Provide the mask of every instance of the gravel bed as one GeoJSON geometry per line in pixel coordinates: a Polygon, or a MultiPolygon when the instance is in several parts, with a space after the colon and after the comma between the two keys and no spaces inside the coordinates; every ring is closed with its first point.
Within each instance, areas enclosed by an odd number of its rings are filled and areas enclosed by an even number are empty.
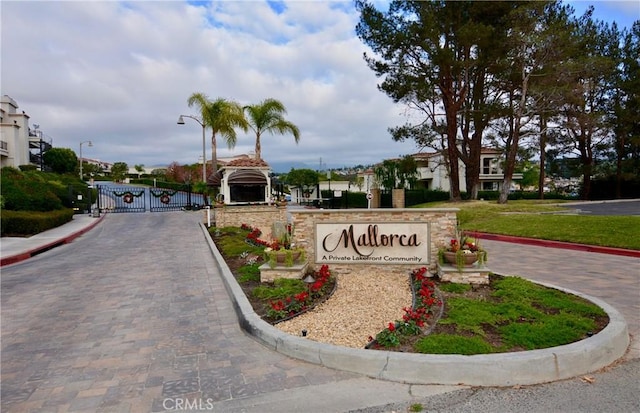
{"type": "Polygon", "coordinates": [[[307,331],[307,338],[315,341],[356,348],[363,348],[369,341],[369,336],[373,337],[382,330],[387,327],[389,323],[402,318],[404,313],[403,308],[412,306],[412,296],[408,275],[395,274],[382,275],[378,273],[364,272],[351,272],[346,274],[336,274],[337,284],[337,289],[329,299],[312,310],[293,319],[276,324],[275,327],[287,333],[300,336],[303,329],[307,331]]]}

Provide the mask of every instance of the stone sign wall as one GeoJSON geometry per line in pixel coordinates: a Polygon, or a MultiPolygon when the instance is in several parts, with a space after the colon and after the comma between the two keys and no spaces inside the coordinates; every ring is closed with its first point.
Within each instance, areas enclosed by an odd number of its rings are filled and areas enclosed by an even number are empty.
{"type": "Polygon", "coordinates": [[[374,273],[406,273],[412,269],[421,266],[436,267],[438,248],[447,244],[455,232],[457,208],[429,209],[373,209],[319,210],[313,209],[289,210],[294,228],[293,240],[297,246],[305,248],[309,263],[316,266],[322,263],[330,263],[332,269],[344,273],[366,271],[374,273]]]}

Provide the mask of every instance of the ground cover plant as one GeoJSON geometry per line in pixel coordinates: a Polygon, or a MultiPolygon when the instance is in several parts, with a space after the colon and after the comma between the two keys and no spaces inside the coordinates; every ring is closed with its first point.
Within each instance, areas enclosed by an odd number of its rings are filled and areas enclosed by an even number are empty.
{"type": "Polygon", "coordinates": [[[322,266],[310,274],[314,278],[314,282],[309,285],[299,279],[278,279],[271,283],[261,283],[259,266],[265,263],[264,249],[271,244],[261,239],[259,231],[244,224],[242,227],[210,228],[210,234],[246,296],[252,305],[255,312],[267,322],[276,323],[308,310],[325,300],[331,293],[335,286],[335,280],[327,266],[322,266]]]}
{"type": "Polygon", "coordinates": [[[640,239],[636,233],[640,225],[640,216],[597,216],[575,215],[557,212],[566,212],[567,208],[557,206],[559,201],[519,200],[511,201],[507,204],[498,204],[493,201],[468,201],[455,203],[445,202],[422,204],[414,207],[451,207],[461,209],[457,214],[460,228],[464,230],[525,237],[611,247],[640,250],[640,239]]]}
{"type": "MultiPolygon", "coordinates": [[[[558,346],[578,341],[598,332],[608,324],[608,317],[601,308],[579,297],[535,284],[518,277],[490,276],[490,285],[475,285],[447,283],[431,277],[426,268],[417,268],[412,273],[416,299],[413,308],[405,308],[402,320],[389,320],[389,325],[374,337],[375,342],[369,347],[397,351],[439,354],[481,354],[528,350],[558,346]]],[[[212,237],[257,314],[268,322],[275,323],[313,306],[326,298],[335,285],[327,267],[315,273],[316,281],[323,279],[319,272],[326,271],[326,283],[313,286],[313,292],[300,280],[279,280],[273,283],[261,283],[258,268],[264,261],[260,251],[265,247],[246,240],[252,229],[229,227],[209,229],[212,237]]]]}
{"type": "Polygon", "coordinates": [[[434,354],[460,354],[467,355],[522,351],[553,347],[568,344],[588,337],[602,330],[608,323],[608,317],[602,309],[580,297],[536,284],[518,277],[507,277],[492,275],[488,285],[457,284],[424,278],[428,275],[426,268],[415,269],[412,275],[414,284],[430,287],[428,292],[418,288],[417,303],[426,296],[429,310],[423,319],[425,328],[413,329],[407,312],[402,320],[396,320],[378,334],[368,348],[434,354]],[[433,317],[441,301],[443,306],[441,317],[433,317]]]}
{"type": "Polygon", "coordinates": [[[445,306],[444,315],[435,326],[432,333],[413,342],[413,351],[421,353],[462,354],[466,355],[531,350],[559,346],[582,340],[602,330],[608,323],[608,316],[601,308],[583,298],[554,289],[539,285],[518,277],[506,277],[491,275],[490,284],[485,286],[475,286],[446,283],[439,283],[438,287],[442,293],[445,306]]]}

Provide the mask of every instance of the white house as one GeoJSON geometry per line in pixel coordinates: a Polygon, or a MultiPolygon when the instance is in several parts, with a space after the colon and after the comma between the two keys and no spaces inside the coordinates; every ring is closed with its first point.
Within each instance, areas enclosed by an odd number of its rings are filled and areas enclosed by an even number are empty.
{"type": "MultiPolygon", "coordinates": [[[[416,161],[418,166],[417,170],[418,176],[419,186],[428,189],[435,190],[450,191],[450,182],[449,175],[444,160],[443,154],[438,152],[430,152],[428,153],[419,153],[411,155],[416,161]]],[[[480,158],[480,186],[479,190],[490,191],[496,191],[501,188],[504,178],[504,174],[500,164],[500,158],[503,152],[490,148],[482,148],[480,158]]],[[[459,164],[459,185],[462,191],[466,189],[465,166],[461,161],[459,164]]],[[[512,179],[515,181],[522,179],[522,173],[514,173],[512,179]]],[[[371,175],[368,179],[372,179],[371,175]]]]}
{"type": "Polygon", "coordinates": [[[0,100],[0,167],[10,166],[18,168],[23,165],[34,165],[43,170],[42,154],[52,146],[52,139],[42,133],[39,129],[39,125],[34,125],[33,130],[29,126],[29,121],[30,117],[23,111],[18,112],[18,105],[16,101],[8,95],[3,95],[0,100]]]}
{"type": "Polygon", "coordinates": [[[362,192],[356,185],[349,181],[339,180],[332,180],[330,181],[320,181],[317,186],[310,189],[310,193],[306,197],[301,188],[293,186],[289,188],[291,192],[291,202],[298,204],[311,204],[315,201],[321,200],[321,191],[332,190],[334,198],[340,198],[345,191],[354,192],[362,192]]]}

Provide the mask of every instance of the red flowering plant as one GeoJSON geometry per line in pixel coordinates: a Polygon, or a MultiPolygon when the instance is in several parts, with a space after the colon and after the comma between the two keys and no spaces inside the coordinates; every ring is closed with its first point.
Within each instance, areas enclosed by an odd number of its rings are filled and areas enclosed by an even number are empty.
{"type": "Polygon", "coordinates": [[[400,345],[404,337],[418,335],[423,332],[434,308],[442,305],[441,301],[435,296],[435,284],[431,279],[427,277],[427,267],[422,267],[415,270],[411,273],[411,277],[414,294],[414,304],[411,308],[407,307],[403,308],[404,314],[401,320],[397,320],[388,324],[388,327],[383,330],[374,337],[369,337],[370,344],[367,348],[396,347],[400,345]]]}
{"type": "Polygon", "coordinates": [[[304,312],[313,307],[315,302],[328,294],[331,283],[332,276],[327,264],[321,266],[319,270],[313,272],[311,275],[314,279],[313,283],[309,284],[307,290],[282,299],[271,301],[268,306],[266,312],[266,317],[274,322],[278,322],[304,312]]]}
{"type": "Polygon", "coordinates": [[[325,264],[320,267],[320,269],[314,272],[313,276],[315,280],[310,286],[309,288],[312,298],[318,298],[328,292],[326,290],[329,285],[329,282],[332,276],[330,271],[328,265],[325,264]]]}
{"type": "Polygon", "coordinates": [[[266,241],[259,239],[262,233],[260,229],[252,227],[246,224],[242,224],[240,228],[249,232],[245,239],[247,243],[256,246],[267,246],[270,244],[266,241]]]}
{"type": "Polygon", "coordinates": [[[459,270],[465,266],[466,259],[465,255],[474,253],[477,258],[478,264],[483,265],[487,260],[487,253],[480,245],[479,240],[466,236],[461,231],[457,230],[454,238],[450,239],[449,244],[438,249],[438,259],[441,265],[445,263],[445,253],[455,253],[455,263],[459,270]]]}
{"type": "Polygon", "coordinates": [[[310,303],[308,292],[302,292],[287,298],[270,302],[266,313],[268,318],[275,320],[281,320],[290,317],[307,310],[310,303]]]}

